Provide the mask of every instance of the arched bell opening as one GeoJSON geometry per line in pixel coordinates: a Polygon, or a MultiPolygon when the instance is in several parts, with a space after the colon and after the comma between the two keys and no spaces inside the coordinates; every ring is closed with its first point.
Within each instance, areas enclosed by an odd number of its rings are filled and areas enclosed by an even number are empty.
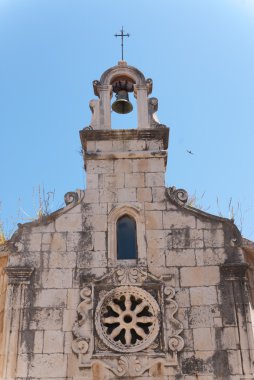
{"type": "Polygon", "coordinates": [[[111,109],[111,129],[130,129],[137,128],[137,109],[136,100],[134,96],[134,90],[135,82],[131,79],[127,77],[119,77],[112,80],[111,84],[112,88],[111,109]]]}

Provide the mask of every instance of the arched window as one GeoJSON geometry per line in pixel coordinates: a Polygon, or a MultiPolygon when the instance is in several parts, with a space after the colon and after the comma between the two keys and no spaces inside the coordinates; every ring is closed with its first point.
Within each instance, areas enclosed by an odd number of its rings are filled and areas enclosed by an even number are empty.
{"type": "Polygon", "coordinates": [[[127,215],[124,215],[117,220],[117,260],[126,260],[137,259],[137,241],[136,224],[135,220],[127,215]]]}

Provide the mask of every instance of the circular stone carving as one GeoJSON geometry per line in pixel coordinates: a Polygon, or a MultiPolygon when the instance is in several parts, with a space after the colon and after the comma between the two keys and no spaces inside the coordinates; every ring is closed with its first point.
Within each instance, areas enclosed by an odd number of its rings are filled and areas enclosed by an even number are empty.
{"type": "Polygon", "coordinates": [[[154,340],[158,334],[159,330],[159,315],[160,309],[155,299],[146,291],[137,287],[131,286],[121,286],[108,292],[101,300],[96,308],[95,319],[96,328],[100,338],[110,348],[116,351],[125,352],[135,352],[140,351],[148,347],[154,340]]]}

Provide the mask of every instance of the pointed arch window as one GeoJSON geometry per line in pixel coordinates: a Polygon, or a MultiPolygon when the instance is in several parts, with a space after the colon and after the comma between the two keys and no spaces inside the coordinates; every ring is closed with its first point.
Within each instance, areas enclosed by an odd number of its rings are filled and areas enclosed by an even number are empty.
{"type": "Polygon", "coordinates": [[[122,215],[117,221],[117,260],[132,260],[137,259],[137,241],[136,222],[133,218],[128,215],[122,215]]]}

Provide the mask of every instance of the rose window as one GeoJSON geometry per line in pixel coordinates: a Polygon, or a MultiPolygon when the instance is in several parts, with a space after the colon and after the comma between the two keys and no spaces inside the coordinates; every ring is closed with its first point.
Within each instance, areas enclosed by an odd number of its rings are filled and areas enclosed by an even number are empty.
{"type": "Polygon", "coordinates": [[[155,299],[146,291],[137,287],[131,286],[122,286],[108,292],[102,299],[97,306],[95,320],[97,331],[103,342],[109,347],[115,350],[123,352],[134,352],[139,351],[149,346],[154,340],[158,334],[159,328],[159,307],[155,299]]]}

